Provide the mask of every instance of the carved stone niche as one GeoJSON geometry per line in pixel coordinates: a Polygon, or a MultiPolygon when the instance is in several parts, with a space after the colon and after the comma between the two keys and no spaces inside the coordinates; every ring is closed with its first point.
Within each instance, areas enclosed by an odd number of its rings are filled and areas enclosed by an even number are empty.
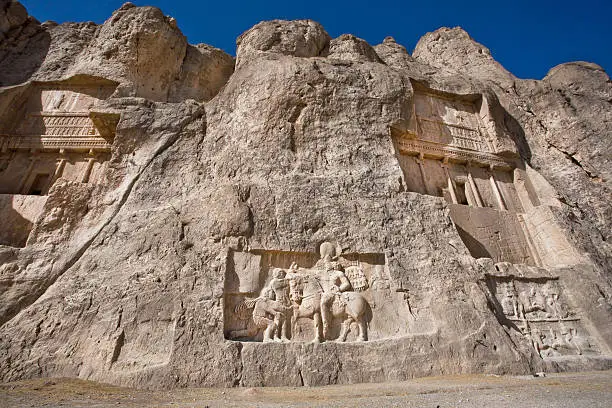
{"type": "Polygon", "coordinates": [[[103,179],[120,115],[96,110],[99,102],[111,96],[117,86],[116,82],[89,76],[80,76],[58,82],[35,82],[0,93],[0,143],[0,219],[6,220],[10,227],[0,231],[0,245],[23,247],[35,222],[42,214],[49,190],[59,178],[82,183],[101,183],[103,179]]]}
{"type": "Polygon", "coordinates": [[[409,119],[390,126],[390,132],[407,189],[416,193],[443,197],[448,204],[451,217],[460,237],[474,258],[490,258],[497,262],[507,262],[540,266],[572,263],[572,254],[561,236],[557,241],[567,255],[558,257],[547,249],[547,243],[542,241],[541,237],[560,236],[558,229],[551,223],[539,222],[547,213],[541,206],[529,173],[533,175],[517,154],[517,149],[504,130],[502,108],[486,94],[459,95],[433,90],[413,80],[414,92],[414,109],[409,119]]]}
{"type": "Polygon", "coordinates": [[[224,333],[227,340],[264,342],[343,341],[367,341],[408,334],[409,306],[403,293],[396,291],[390,277],[384,253],[341,253],[332,243],[322,243],[319,256],[315,253],[262,250],[243,252],[231,251],[228,256],[225,280],[224,307],[224,333]]]}
{"type": "Polygon", "coordinates": [[[119,116],[96,111],[96,104],[112,95],[117,85],[115,82],[93,77],[77,77],[63,82],[32,83],[12,102],[11,117],[3,118],[3,125],[0,129],[0,194],[46,195],[53,183],[60,177],[77,182],[98,182],[105,170],[119,116]]]}
{"type": "Polygon", "coordinates": [[[493,302],[501,323],[520,332],[542,358],[547,359],[562,357],[600,354],[600,350],[596,342],[587,330],[581,319],[580,314],[576,308],[571,305],[564,289],[556,277],[524,278],[525,277],[487,275],[486,279],[487,285],[492,295],[493,302]]]}
{"type": "Polygon", "coordinates": [[[479,94],[457,95],[431,89],[413,80],[414,94],[414,104],[411,116],[407,121],[397,123],[389,128],[409,190],[424,194],[445,197],[449,203],[468,205],[474,207],[487,207],[503,210],[521,211],[522,207],[518,195],[511,185],[514,177],[513,170],[521,165],[516,150],[504,149],[503,154],[498,154],[499,145],[504,145],[506,137],[498,135],[496,123],[490,110],[490,103],[485,95],[479,94]]]}

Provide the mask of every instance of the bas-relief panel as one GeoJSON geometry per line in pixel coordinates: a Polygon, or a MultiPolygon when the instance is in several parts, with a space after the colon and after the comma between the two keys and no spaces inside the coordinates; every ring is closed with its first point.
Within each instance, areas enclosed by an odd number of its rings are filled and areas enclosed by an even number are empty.
{"type": "Polygon", "coordinates": [[[93,108],[95,104],[101,100],[107,99],[114,91],[114,86],[79,85],[69,86],[51,86],[47,85],[40,88],[40,97],[36,96],[30,102],[30,107],[35,108],[40,102],[41,110],[51,112],[55,111],[68,112],[86,112],[93,108]]]}
{"type": "Polygon", "coordinates": [[[371,253],[363,254],[340,254],[331,243],[323,243],[320,254],[276,251],[233,252],[229,255],[226,274],[224,304],[225,335],[228,340],[289,342],[334,340],[339,341],[367,341],[409,334],[410,310],[405,294],[395,289],[391,281],[384,254],[371,253]]]}
{"type": "Polygon", "coordinates": [[[415,105],[415,114],[417,122],[417,131],[421,140],[482,152],[490,152],[491,148],[487,138],[483,136],[483,132],[476,106],[472,103],[466,101],[447,99],[424,93],[416,92],[414,97],[415,105]]]}
{"type": "Polygon", "coordinates": [[[565,292],[557,278],[539,278],[535,279],[508,277],[488,276],[487,281],[489,289],[493,295],[498,312],[516,328],[534,348],[542,358],[596,354],[600,353],[599,348],[584,326],[577,310],[570,305],[565,292]]]}

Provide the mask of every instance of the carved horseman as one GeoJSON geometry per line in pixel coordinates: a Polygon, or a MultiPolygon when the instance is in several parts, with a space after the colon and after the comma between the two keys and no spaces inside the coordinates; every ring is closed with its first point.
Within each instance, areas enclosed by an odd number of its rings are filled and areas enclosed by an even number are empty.
{"type": "Polygon", "coordinates": [[[323,242],[320,247],[320,258],[315,265],[317,272],[316,278],[321,286],[322,292],[320,302],[323,327],[323,336],[326,337],[331,323],[331,312],[334,302],[343,303],[340,293],[348,291],[352,289],[351,283],[343,271],[341,266],[337,261],[336,248],[331,242],[323,242]]]}
{"type": "Polygon", "coordinates": [[[319,272],[317,277],[321,285],[323,292],[321,296],[321,314],[323,326],[323,336],[326,337],[330,327],[332,318],[332,307],[337,309],[346,305],[346,300],[341,293],[351,290],[351,283],[341,269],[341,266],[335,262],[326,263],[325,269],[321,272],[319,272]]]}
{"type": "Polygon", "coordinates": [[[320,258],[308,275],[297,272],[297,265],[292,265],[288,277],[291,283],[291,297],[294,302],[294,325],[299,317],[309,317],[313,319],[315,332],[315,341],[321,341],[328,336],[330,326],[334,316],[342,318],[343,322],[338,341],[345,341],[352,323],[357,323],[359,327],[359,334],[358,339],[363,341],[367,340],[367,324],[366,320],[369,306],[365,300],[360,294],[353,292],[351,283],[337,259],[335,247],[330,242],[324,242],[320,248],[320,258]]]}
{"type": "Polygon", "coordinates": [[[518,297],[519,301],[519,312],[518,317],[524,320],[530,314],[534,314],[545,310],[545,299],[535,286],[531,286],[528,291],[524,291],[519,293],[518,297]]]}

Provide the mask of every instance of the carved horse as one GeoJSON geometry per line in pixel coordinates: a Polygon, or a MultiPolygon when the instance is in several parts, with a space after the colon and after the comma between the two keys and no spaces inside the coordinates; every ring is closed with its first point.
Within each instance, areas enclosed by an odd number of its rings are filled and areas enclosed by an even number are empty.
{"type": "Polygon", "coordinates": [[[313,319],[315,335],[313,341],[320,342],[329,336],[329,327],[333,317],[341,318],[343,322],[340,334],[337,341],[345,342],[352,323],[357,323],[359,330],[358,341],[367,341],[367,320],[370,309],[369,305],[362,295],[356,292],[349,292],[337,293],[325,292],[316,271],[311,271],[311,274],[294,273],[290,278],[291,286],[291,295],[294,305],[292,324],[292,333],[296,332],[297,319],[303,317],[313,319]]]}

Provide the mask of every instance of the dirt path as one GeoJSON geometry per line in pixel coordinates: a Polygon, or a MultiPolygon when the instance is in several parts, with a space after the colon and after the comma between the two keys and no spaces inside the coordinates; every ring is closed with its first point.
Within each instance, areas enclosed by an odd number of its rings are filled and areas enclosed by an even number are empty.
{"type": "Polygon", "coordinates": [[[306,387],[210,389],[182,389],[170,391],[148,391],[123,388],[79,380],[67,379],[45,379],[22,381],[0,385],[0,407],[84,407],[91,408],[116,406],[137,407],[321,407],[430,407],[434,408],[469,407],[485,408],[526,407],[572,407],[579,408],[612,407],[612,371],[583,373],[553,374],[537,378],[529,376],[511,377],[476,375],[433,377],[395,383],[333,386],[312,388],[306,387]]]}

